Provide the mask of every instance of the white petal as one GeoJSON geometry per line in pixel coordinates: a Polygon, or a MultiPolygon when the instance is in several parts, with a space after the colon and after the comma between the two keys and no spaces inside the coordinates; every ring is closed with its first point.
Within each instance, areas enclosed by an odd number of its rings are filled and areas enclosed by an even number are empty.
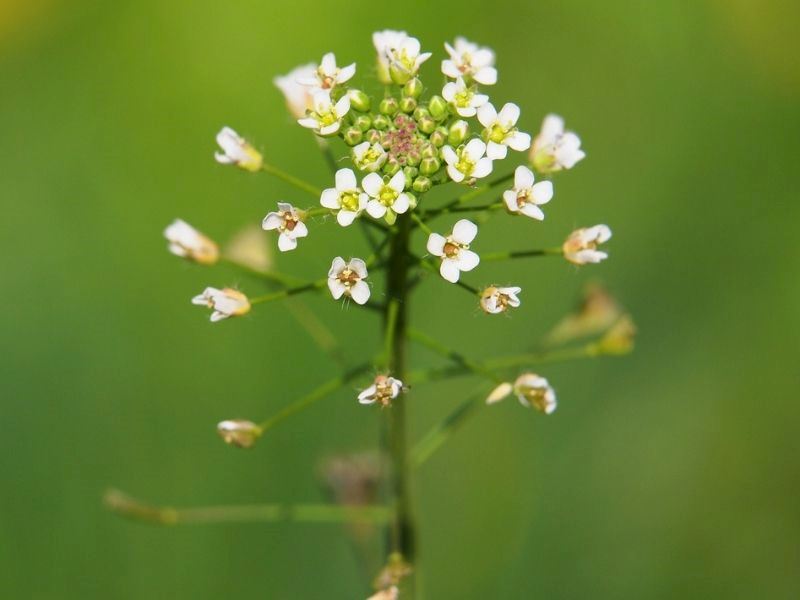
{"type": "Polygon", "coordinates": [[[235,162],[234,159],[231,158],[224,154],[217,152],[215,152],[214,157],[215,155],[215,159],[218,163],[225,164],[231,164],[235,162]]]}
{"type": "Polygon", "coordinates": [[[506,158],[507,154],[507,149],[505,145],[497,143],[493,141],[489,141],[487,145],[487,149],[486,154],[489,159],[494,160],[501,160],[506,158]]]}
{"type": "Polygon", "coordinates": [[[365,192],[370,196],[374,198],[378,197],[383,186],[383,179],[378,173],[369,173],[362,181],[362,186],[365,192]]]}
{"type": "Polygon", "coordinates": [[[456,164],[458,161],[458,157],[454,149],[450,145],[445,145],[441,151],[442,156],[448,165],[456,164]]]}
{"type": "Polygon", "coordinates": [[[335,177],[335,189],[340,192],[355,190],[357,186],[356,176],[352,170],[347,168],[337,170],[335,177]]]}
{"type": "Polygon", "coordinates": [[[331,124],[320,128],[318,133],[323,136],[331,135],[335,133],[340,129],[341,123],[339,120],[331,124]]]}
{"type": "Polygon", "coordinates": [[[440,275],[446,280],[452,283],[456,283],[459,279],[460,271],[457,261],[449,258],[443,258],[440,268],[440,275]]]}
{"type": "Polygon", "coordinates": [[[449,82],[445,84],[442,90],[442,97],[448,102],[453,102],[455,98],[456,94],[458,90],[457,84],[453,82],[449,82]]]}
{"type": "Polygon", "coordinates": [[[497,70],[492,67],[483,67],[476,72],[473,77],[478,83],[485,85],[492,85],[496,84],[497,80],[497,70]]]}
{"type": "Polygon", "coordinates": [[[485,127],[491,127],[495,122],[497,118],[497,111],[491,103],[485,103],[477,110],[477,117],[480,123],[485,127]]]}
{"type": "Polygon", "coordinates": [[[351,287],[350,294],[352,298],[357,304],[361,305],[365,304],[368,300],[370,296],[370,287],[366,282],[362,281],[358,281],[351,287]]]}
{"type": "Polygon", "coordinates": [[[448,77],[453,78],[459,77],[460,73],[455,63],[451,60],[443,60],[441,68],[442,72],[448,77]]]}
{"type": "Polygon", "coordinates": [[[345,227],[351,225],[357,216],[356,212],[345,210],[340,210],[337,214],[337,221],[341,226],[345,227]]]}
{"type": "Polygon", "coordinates": [[[474,49],[470,52],[472,55],[471,63],[476,66],[490,66],[494,64],[494,54],[489,48],[482,48],[478,49],[477,45],[473,45],[474,49]]]}
{"type": "MultiPolygon", "coordinates": [[[[392,205],[392,209],[395,213],[399,214],[403,214],[409,209],[410,203],[408,195],[402,192],[395,200],[392,205]]],[[[400,171],[399,174],[403,174],[400,171]]]]}
{"type": "Polygon", "coordinates": [[[294,238],[302,238],[308,236],[308,230],[306,225],[302,222],[297,222],[295,226],[290,235],[294,238]]]}
{"type": "Polygon", "coordinates": [[[517,131],[506,137],[505,143],[515,151],[525,151],[530,147],[531,141],[531,136],[527,133],[517,131]]]}
{"type": "Polygon", "coordinates": [[[399,194],[404,190],[405,186],[405,176],[402,170],[396,173],[390,180],[388,184],[393,190],[399,194]]]}
{"type": "Polygon", "coordinates": [[[512,190],[507,190],[503,192],[503,199],[509,211],[514,212],[518,212],[519,208],[517,202],[517,194],[512,190]]]}
{"type": "Polygon", "coordinates": [[[378,200],[373,199],[368,202],[366,210],[369,215],[376,219],[380,219],[386,214],[387,208],[378,200]]]}
{"type": "Polygon", "coordinates": [[[374,384],[359,393],[358,398],[359,402],[363,404],[370,404],[375,402],[375,395],[377,391],[376,385],[374,384]]]}
{"type": "Polygon", "coordinates": [[[431,254],[435,256],[443,256],[444,252],[444,246],[446,242],[446,238],[438,233],[431,233],[428,238],[427,245],[427,251],[431,254]]]}
{"type": "Polygon", "coordinates": [[[465,117],[471,117],[475,116],[477,112],[476,108],[470,105],[470,106],[461,107],[459,106],[456,107],[456,111],[460,116],[465,117]]]}
{"type": "Polygon", "coordinates": [[[486,104],[489,100],[489,96],[482,94],[474,94],[470,102],[470,106],[477,108],[481,106],[486,104]]]}
{"type": "Polygon", "coordinates": [[[328,278],[328,286],[331,293],[334,299],[336,300],[340,299],[346,290],[346,286],[339,280],[335,278],[328,278]]]}
{"type": "Polygon", "coordinates": [[[528,217],[538,220],[544,220],[545,216],[543,212],[539,207],[532,203],[525,203],[519,212],[528,217]]]}
{"type": "Polygon", "coordinates": [[[347,266],[343,258],[338,256],[333,259],[328,275],[329,278],[333,278],[337,277],[340,272],[347,266]]]}
{"type": "Polygon", "coordinates": [[[457,257],[459,269],[463,271],[470,271],[477,267],[480,262],[478,254],[470,250],[461,249],[459,252],[457,257]]]}
{"type": "Polygon", "coordinates": [[[217,311],[215,311],[211,314],[210,318],[210,322],[217,322],[225,319],[229,317],[230,315],[217,311]]]}
{"type": "Polygon", "coordinates": [[[335,105],[335,112],[338,118],[340,119],[348,113],[350,108],[350,99],[348,95],[344,95],[335,105]]]}
{"type": "Polygon", "coordinates": [[[563,134],[564,130],[564,120],[560,116],[553,114],[549,114],[544,119],[540,133],[540,135],[544,144],[549,144],[554,142],[557,137],[563,134]]]}
{"type": "Polygon", "coordinates": [[[519,165],[515,170],[514,179],[514,186],[516,190],[524,190],[532,187],[534,183],[534,174],[529,168],[523,165],[519,165]]]}
{"type": "Polygon", "coordinates": [[[271,212],[266,215],[262,222],[262,228],[265,230],[271,230],[279,228],[282,225],[284,220],[279,213],[275,212],[271,212]]]}
{"type": "Polygon", "coordinates": [[[547,203],[552,199],[554,191],[552,181],[542,181],[533,185],[532,188],[531,196],[535,203],[542,205],[547,203]]]}
{"type": "Polygon", "coordinates": [[[297,242],[295,238],[285,234],[286,233],[280,233],[278,240],[278,247],[281,252],[291,251],[297,247],[297,242]]]}
{"type": "Polygon", "coordinates": [[[320,203],[323,207],[331,209],[337,209],[340,207],[339,194],[336,189],[332,188],[328,188],[323,191],[320,198],[320,203]]]}
{"type": "Polygon", "coordinates": [[[358,275],[358,277],[362,279],[367,278],[368,274],[367,267],[365,261],[359,258],[352,258],[349,262],[347,266],[358,275]]]}
{"type": "Polygon", "coordinates": [[[298,124],[305,128],[314,129],[319,128],[319,123],[316,119],[309,117],[306,118],[298,119],[298,124]]]}
{"type": "Polygon", "coordinates": [[[478,232],[478,227],[472,222],[466,219],[460,219],[454,226],[452,236],[455,241],[460,244],[467,245],[473,241],[478,232]]]}
{"type": "Polygon", "coordinates": [[[337,80],[340,84],[344,83],[351,79],[355,75],[356,69],[356,63],[353,63],[340,69],[339,76],[338,74],[337,80]]]}
{"type": "Polygon", "coordinates": [[[513,103],[506,103],[499,113],[498,118],[502,125],[506,127],[510,125],[515,125],[519,118],[520,114],[520,110],[519,106],[513,103]]]}
{"type": "Polygon", "coordinates": [[[466,146],[464,152],[468,158],[474,162],[477,162],[484,155],[486,148],[486,144],[481,140],[477,138],[473,138],[466,146]]]}
{"type": "Polygon", "coordinates": [[[455,182],[460,182],[465,179],[465,175],[456,169],[456,167],[452,165],[447,165],[447,172],[451,179],[455,182]]]}
{"type": "Polygon", "coordinates": [[[486,399],[486,404],[493,404],[500,401],[509,395],[513,391],[513,387],[509,382],[504,382],[497,386],[489,395],[486,399]]]}
{"type": "Polygon", "coordinates": [[[321,69],[326,76],[330,77],[334,75],[336,71],[336,61],[334,53],[330,52],[323,56],[320,65],[321,69]]]}
{"type": "Polygon", "coordinates": [[[491,158],[486,157],[479,159],[471,175],[478,178],[486,177],[491,173],[493,168],[493,164],[491,158]]]}

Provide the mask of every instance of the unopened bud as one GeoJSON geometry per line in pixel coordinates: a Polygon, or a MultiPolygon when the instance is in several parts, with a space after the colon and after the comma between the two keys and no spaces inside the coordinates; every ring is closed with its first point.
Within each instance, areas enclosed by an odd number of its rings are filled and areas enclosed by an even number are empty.
{"type": "Polygon", "coordinates": [[[253,422],[245,420],[234,419],[220,422],[217,427],[218,433],[227,444],[243,448],[249,448],[253,446],[255,442],[262,433],[262,429],[253,422]]]}
{"type": "Polygon", "coordinates": [[[373,118],[373,127],[379,130],[384,130],[388,128],[391,122],[389,118],[386,115],[380,114],[373,118]]]}
{"type": "Polygon", "coordinates": [[[407,164],[413,167],[418,166],[422,158],[421,154],[417,149],[412,149],[406,154],[407,160],[407,164]]]}
{"type": "Polygon", "coordinates": [[[393,82],[398,85],[403,85],[407,83],[411,78],[412,74],[396,62],[391,62],[389,69],[389,74],[392,81],[393,82]]]}
{"type": "Polygon", "coordinates": [[[430,134],[434,132],[436,128],[436,122],[431,116],[425,116],[418,120],[418,127],[422,132],[426,134],[430,134]]]}
{"type": "Polygon", "coordinates": [[[388,97],[383,99],[380,103],[379,108],[379,112],[383,115],[391,116],[395,115],[398,111],[399,107],[399,103],[396,99],[392,97],[388,97]]]}
{"type": "Polygon", "coordinates": [[[450,145],[457,146],[463,143],[466,139],[469,133],[469,126],[467,122],[463,120],[457,120],[450,126],[448,134],[448,141],[450,145]]]}
{"type": "Polygon", "coordinates": [[[419,78],[415,77],[407,82],[404,86],[402,92],[404,96],[416,99],[419,98],[423,91],[423,85],[419,78]]]}
{"type": "Polygon", "coordinates": [[[414,178],[418,175],[418,169],[412,166],[407,166],[403,168],[403,172],[405,176],[405,189],[411,188],[413,183],[414,178]]]}
{"type": "Polygon", "coordinates": [[[498,402],[502,400],[512,393],[513,387],[510,382],[503,382],[493,389],[490,393],[486,399],[486,404],[493,404],[498,402]]]}
{"type": "Polygon", "coordinates": [[[430,143],[426,143],[422,146],[421,153],[422,158],[435,158],[439,156],[439,151],[436,146],[430,143]]]}
{"type": "Polygon", "coordinates": [[[388,175],[393,175],[397,173],[402,167],[398,160],[393,157],[389,157],[383,167],[383,172],[388,175]]]}
{"type": "Polygon", "coordinates": [[[432,188],[432,182],[430,178],[425,176],[419,176],[413,181],[412,188],[415,192],[422,193],[426,192],[432,188]]]}
{"type": "Polygon", "coordinates": [[[417,106],[417,102],[414,98],[410,97],[403,97],[400,101],[399,106],[401,111],[407,114],[411,113],[415,110],[417,106]]]}
{"type": "Polygon", "coordinates": [[[363,133],[361,129],[355,126],[347,128],[343,135],[343,139],[348,146],[354,146],[360,143],[363,139],[363,133]]]}
{"type": "Polygon", "coordinates": [[[366,112],[370,110],[371,102],[370,98],[366,93],[361,90],[354,89],[350,89],[347,94],[349,98],[351,108],[360,112],[366,112]]]}
{"type": "Polygon", "coordinates": [[[358,115],[353,121],[354,126],[358,127],[362,132],[368,131],[372,125],[372,118],[368,115],[358,115]]]}
{"type": "Polygon", "coordinates": [[[366,132],[364,139],[370,143],[370,145],[380,142],[381,138],[381,133],[375,129],[371,129],[366,132]]]}
{"type": "Polygon", "coordinates": [[[439,159],[435,157],[427,157],[422,160],[419,168],[420,172],[424,175],[431,176],[437,173],[441,167],[441,163],[439,159]]]}
{"type": "Polygon", "coordinates": [[[407,192],[405,192],[407,196],[409,201],[409,205],[410,209],[415,209],[418,203],[416,196],[414,194],[407,192]]]}
{"type": "Polygon", "coordinates": [[[449,113],[448,103],[442,97],[437,95],[432,97],[429,102],[428,106],[431,116],[438,121],[440,121],[446,117],[449,113]]]}
{"type": "Polygon", "coordinates": [[[438,148],[444,145],[448,138],[448,132],[446,128],[442,127],[438,127],[436,130],[431,133],[429,139],[432,144],[438,148]]]}
{"type": "Polygon", "coordinates": [[[430,116],[430,112],[426,105],[418,105],[413,114],[413,118],[418,121],[424,117],[430,116]]]}

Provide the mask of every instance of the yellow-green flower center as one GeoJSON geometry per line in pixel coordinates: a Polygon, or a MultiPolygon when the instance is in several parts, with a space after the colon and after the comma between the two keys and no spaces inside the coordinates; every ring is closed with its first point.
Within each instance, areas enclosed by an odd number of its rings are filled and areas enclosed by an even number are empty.
{"type": "Polygon", "coordinates": [[[347,210],[352,212],[356,212],[359,207],[359,196],[357,192],[353,191],[343,193],[340,197],[340,202],[342,209],[347,210]]]}
{"type": "Polygon", "coordinates": [[[457,170],[467,176],[471,175],[475,167],[475,163],[465,154],[467,153],[462,153],[459,157],[459,159],[455,166],[457,170]]]}
{"type": "Polygon", "coordinates": [[[469,106],[473,96],[474,95],[472,91],[467,89],[455,93],[454,102],[458,107],[467,107],[469,106]]]}
{"type": "Polygon", "coordinates": [[[489,130],[489,134],[488,136],[490,140],[496,143],[502,143],[505,138],[509,132],[509,130],[505,128],[499,123],[495,123],[489,130]]]}
{"type": "Polygon", "coordinates": [[[378,200],[386,207],[391,207],[398,196],[399,195],[394,189],[387,185],[384,185],[381,190],[378,196],[378,200]]]}

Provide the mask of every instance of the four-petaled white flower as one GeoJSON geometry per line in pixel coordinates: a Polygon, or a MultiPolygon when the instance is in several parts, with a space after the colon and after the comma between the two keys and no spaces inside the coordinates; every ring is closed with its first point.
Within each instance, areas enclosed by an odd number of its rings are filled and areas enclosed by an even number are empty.
{"type": "Polygon", "coordinates": [[[384,375],[376,376],[373,384],[359,393],[358,398],[359,403],[366,405],[373,404],[377,402],[383,406],[387,406],[400,394],[403,389],[403,383],[398,379],[384,375]]]}
{"type": "Polygon", "coordinates": [[[352,258],[347,264],[342,257],[337,256],[332,262],[328,275],[328,287],[334,299],[338,300],[344,295],[351,297],[357,304],[362,305],[368,301],[370,294],[370,287],[364,280],[368,275],[366,264],[362,259],[352,258]]]}
{"type": "Polygon", "coordinates": [[[519,131],[515,126],[520,114],[520,108],[515,103],[506,103],[498,113],[491,103],[486,103],[479,107],[477,114],[478,120],[486,128],[483,133],[484,138],[487,142],[487,156],[494,160],[506,158],[508,147],[516,151],[525,151],[530,147],[531,141],[530,134],[519,131]]]}
{"type": "Polygon", "coordinates": [[[488,95],[477,93],[474,87],[467,85],[462,77],[458,77],[455,82],[449,82],[445,84],[442,90],[442,95],[446,101],[452,104],[459,115],[463,117],[471,117],[477,114],[478,108],[486,104],[489,99],[488,95]]]}
{"type": "Polygon", "coordinates": [[[318,88],[324,90],[330,90],[337,86],[345,83],[354,76],[356,69],[356,64],[354,63],[342,68],[337,67],[335,54],[331,52],[324,55],[319,66],[315,68],[313,74],[299,76],[297,80],[300,84],[314,88],[318,88]]]}
{"type": "Polygon", "coordinates": [[[298,210],[289,203],[278,202],[278,211],[271,212],[267,214],[262,223],[263,230],[279,230],[278,246],[280,251],[285,252],[297,248],[297,238],[307,237],[308,233],[308,229],[301,219],[298,210]]]}
{"type": "Polygon", "coordinates": [[[164,234],[169,243],[168,249],[174,255],[188,259],[204,265],[213,265],[219,260],[219,250],[217,244],[181,219],[176,219],[165,229],[164,234]]]}
{"type": "Polygon", "coordinates": [[[453,47],[448,43],[443,44],[451,59],[442,60],[441,70],[447,77],[454,78],[462,77],[470,78],[483,85],[494,85],[497,81],[497,71],[494,67],[495,57],[491,49],[484,47],[480,47],[462,37],[457,37],[453,47]]]}
{"type": "Polygon", "coordinates": [[[513,392],[523,406],[532,407],[545,414],[551,414],[556,410],[557,402],[554,389],[550,386],[546,378],[532,373],[524,373],[517,378],[513,385],[508,382],[500,383],[489,395],[486,400],[487,404],[493,404],[502,400],[513,392]]]}
{"type": "MultiPolygon", "coordinates": [[[[417,74],[421,65],[433,55],[429,52],[421,53],[421,46],[419,40],[415,38],[406,36],[399,41],[399,45],[387,49],[387,54],[389,61],[389,71],[392,81],[398,84],[404,84],[417,74]]],[[[392,41],[397,44],[397,39],[392,41]]]]}
{"type": "Polygon", "coordinates": [[[342,226],[349,226],[367,206],[368,196],[358,188],[355,174],[350,168],[337,170],[335,177],[335,188],[330,188],[323,190],[320,200],[321,206],[337,211],[337,222],[342,226]]]}
{"type": "Polygon", "coordinates": [[[247,297],[240,291],[230,288],[219,289],[211,287],[207,287],[202,294],[195,296],[192,300],[192,304],[204,306],[214,309],[210,317],[211,322],[216,322],[234,316],[240,316],[245,314],[250,311],[251,306],[247,297]]]}
{"type": "Polygon", "coordinates": [[[581,228],[574,231],[568,236],[562,247],[565,258],[572,263],[579,265],[590,263],[598,263],[607,258],[608,254],[597,249],[598,245],[607,241],[611,238],[612,234],[610,228],[604,224],[600,224],[587,228],[581,228]]]}
{"type": "Polygon", "coordinates": [[[312,103],[312,109],[310,109],[306,117],[298,119],[298,123],[305,128],[313,129],[316,133],[322,136],[329,136],[334,134],[339,131],[344,116],[349,112],[350,106],[350,99],[346,94],[334,104],[333,104],[329,91],[320,90],[314,93],[312,103]]]}
{"type": "Polygon", "coordinates": [[[408,35],[405,31],[388,30],[374,32],[372,36],[373,42],[377,53],[378,71],[378,79],[383,84],[391,84],[392,82],[389,72],[389,68],[391,56],[401,45],[408,35]]]}
{"type": "Polygon", "coordinates": [[[367,140],[353,147],[352,152],[352,159],[354,164],[359,170],[373,172],[381,168],[386,161],[388,156],[385,150],[378,142],[371,145],[367,140]]]}
{"type": "Polygon", "coordinates": [[[249,144],[246,140],[242,138],[231,128],[226,126],[217,134],[216,141],[224,152],[216,152],[215,157],[216,161],[222,164],[233,164],[245,170],[252,172],[258,171],[262,168],[263,160],[262,155],[249,144]]]}
{"type": "Polygon", "coordinates": [[[371,173],[364,177],[362,184],[363,189],[370,197],[366,209],[370,216],[377,219],[385,217],[387,221],[393,221],[396,215],[405,213],[409,209],[410,200],[407,194],[403,192],[405,185],[405,174],[400,170],[387,183],[378,173],[371,173]]]}
{"type": "Polygon", "coordinates": [[[481,293],[480,304],[481,308],[488,314],[499,314],[504,312],[511,308],[515,308],[519,307],[521,303],[517,295],[521,292],[521,287],[501,287],[489,286],[481,293]]]}
{"type": "Polygon", "coordinates": [[[442,155],[447,165],[447,173],[453,181],[460,182],[467,178],[482,178],[490,174],[492,170],[492,160],[484,155],[487,145],[481,140],[476,138],[455,150],[449,145],[442,147],[442,155]]]}
{"type": "Polygon", "coordinates": [[[455,224],[452,233],[446,237],[436,233],[430,233],[427,243],[427,249],[430,254],[441,258],[440,273],[443,278],[452,283],[459,281],[460,271],[470,271],[476,267],[480,261],[478,254],[469,250],[469,246],[476,236],[479,228],[469,220],[462,219],[455,224]]]}
{"type": "Polygon", "coordinates": [[[587,155],[580,149],[581,141],[574,132],[566,131],[563,118],[553,113],[545,117],[540,132],[534,140],[530,153],[530,161],[539,172],[547,173],[571,168],[587,155]]]}
{"type": "Polygon", "coordinates": [[[278,76],[273,79],[273,83],[280,89],[284,96],[288,109],[292,116],[298,119],[304,117],[307,111],[313,107],[313,96],[314,90],[298,82],[302,80],[314,77],[316,72],[316,66],[313,62],[297,67],[286,75],[278,76]]]}
{"type": "Polygon", "coordinates": [[[521,165],[516,168],[514,176],[514,189],[503,191],[503,199],[509,212],[522,214],[536,220],[544,220],[544,214],[539,206],[547,203],[553,198],[553,186],[551,181],[542,181],[535,184],[533,171],[521,165]]]}

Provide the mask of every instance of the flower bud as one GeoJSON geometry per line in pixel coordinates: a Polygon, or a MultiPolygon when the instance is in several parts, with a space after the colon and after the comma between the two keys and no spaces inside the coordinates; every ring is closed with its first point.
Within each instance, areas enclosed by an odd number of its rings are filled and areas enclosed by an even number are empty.
{"type": "Polygon", "coordinates": [[[389,118],[386,115],[380,114],[373,118],[373,128],[380,130],[384,130],[388,128],[391,122],[389,118]]]}
{"type": "Polygon", "coordinates": [[[412,185],[412,189],[416,192],[423,193],[431,189],[432,185],[432,180],[428,177],[422,175],[417,177],[414,181],[412,185]]]}
{"type": "Polygon", "coordinates": [[[405,192],[409,200],[409,205],[410,209],[415,209],[418,203],[416,196],[414,194],[407,192],[405,192]]]}
{"type": "Polygon", "coordinates": [[[392,116],[396,114],[399,108],[399,104],[397,100],[393,97],[389,97],[383,99],[380,103],[379,108],[379,112],[383,115],[392,116]]]}
{"type": "Polygon", "coordinates": [[[417,149],[413,149],[408,151],[406,155],[407,160],[407,164],[413,167],[418,166],[422,158],[421,154],[417,149]]]}
{"type": "Polygon", "coordinates": [[[597,344],[597,349],[600,354],[620,355],[629,353],[633,348],[636,329],[634,322],[629,315],[625,314],[610,328],[597,344]]]}
{"type": "Polygon", "coordinates": [[[493,389],[487,397],[486,400],[486,404],[494,404],[502,400],[511,394],[513,390],[513,385],[509,382],[503,382],[493,389]]]}
{"type": "Polygon", "coordinates": [[[392,82],[398,85],[404,85],[412,78],[412,74],[401,66],[396,63],[398,62],[392,62],[389,67],[389,74],[392,82]]]}
{"type": "Polygon", "coordinates": [[[371,99],[363,90],[351,89],[347,93],[350,103],[351,108],[360,112],[366,112],[370,110],[371,103],[371,99]]]}
{"type": "Polygon", "coordinates": [[[401,166],[397,158],[393,157],[389,157],[383,167],[383,172],[386,174],[391,176],[397,173],[401,168],[401,166]]]}
{"type": "Polygon", "coordinates": [[[358,127],[362,132],[368,131],[372,125],[372,118],[368,115],[358,115],[353,121],[354,126],[358,127]]]}
{"type": "Polygon", "coordinates": [[[414,98],[410,97],[403,97],[400,101],[399,106],[401,111],[407,114],[411,113],[415,110],[417,106],[417,102],[414,98]]]}
{"type": "Polygon", "coordinates": [[[428,116],[424,116],[418,120],[418,127],[422,132],[426,134],[430,134],[434,132],[436,128],[436,121],[432,117],[428,116]]]}
{"type": "Polygon", "coordinates": [[[421,153],[422,158],[435,158],[439,156],[439,150],[432,143],[426,143],[422,146],[421,153]]]}
{"type": "Polygon", "coordinates": [[[463,120],[457,120],[450,126],[448,134],[448,141],[450,145],[457,146],[463,143],[469,134],[469,126],[467,122],[463,120]]]}
{"type": "Polygon", "coordinates": [[[431,133],[429,139],[432,144],[438,148],[443,146],[446,142],[448,138],[448,132],[446,128],[442,127],[438,127],[436,130],[431,133]]]}
{"type": "Polygon", "coordinates": [[[423,175],[431,176],[437,173],[441,167],[441,163],[439,159],[435,157],[428,157],[422,159],[419,169],[423,175]]]}
{"type": "Polygon", "coordinates": [[[253,422],[246,420],[235,419],[220,422],[217,427],[218,434],[221,436],[225,443],[242,448],[251,448],[262,433],[262,429],[253,422]]]}
{"type": "Polygon", "coordinates": [[[343,139],[346,144],[350,146],[354,146],[358,144],[362,141],[363,137],[363,133],[361,129],[355,126],[347,128],[343,135],[343,139]]]}
{"type": "Polygon", "coordinates": [[[418,105],[416,109],[415,109],[413,113],[413,117],[417,122],[424,117],[430,117],[430,112],[426,105],[418,105]]]}
{"type": "Polygon", "coordinates": [[[431,116],[438,121],[440,121],[448,116],[449,110],[448,104],[443,97],[437,95],[432,97],[429,102],[428,105],[431,116]]]}
{"type": "Polygon", "coordinates": [[[403,168],[403,172],[405,176],[405,189],[411,188],[415,177],[418,175],[418,169],[412,166],[407,166],[403,168]]]}
{"type": "Polygon", "coordinates": [[[404,86],[402,92],[403,96],[418,99],[421,95],[423,91],[423,85],[419,78],[415,77],[407,82],[404,86]]]}

